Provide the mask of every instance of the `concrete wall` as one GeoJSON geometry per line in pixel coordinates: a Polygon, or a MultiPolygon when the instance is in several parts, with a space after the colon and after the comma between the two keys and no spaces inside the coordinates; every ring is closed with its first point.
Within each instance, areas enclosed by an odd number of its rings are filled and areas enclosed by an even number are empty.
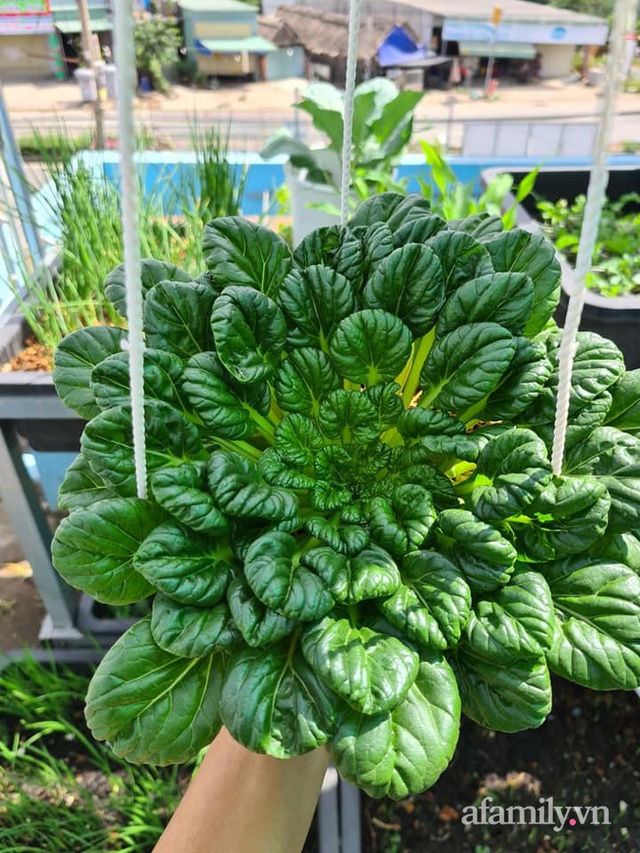
{"type": "Polygon", "coordinates": [[[4,82],[26,80],[39,80],[46,79],[52,76],[52,63],[53,59],[49,45],[49,35],[33,34],[28,35],[0,36],[0,77],[4,82]]]}
{"type": "Polygon", "coordinates": [[[568,77],[572,71],[572,60],[576,45],[569,45],[541,44],[543,45],[534,45],[536,50],[541,54],[541,73],[540,75],[542,79],[568,77]]]}
{"type": "Polygon", "coordinates": [[[266,54],[266,72],[267,80],[274,80],[285,79],[293,77],[305,77],[305,56],[304,49],[299,46],[288,48],[281,48],[277,52],[266,54]]]}

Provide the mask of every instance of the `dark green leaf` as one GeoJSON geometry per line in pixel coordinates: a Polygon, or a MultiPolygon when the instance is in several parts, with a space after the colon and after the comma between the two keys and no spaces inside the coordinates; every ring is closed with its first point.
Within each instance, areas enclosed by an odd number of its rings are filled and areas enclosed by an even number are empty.
{"type": "MultiPolygon", "coordinates": [[[[193,282],[193,277],[182,269],[171,263],[150,258],[143,258],[141,262],[141,275],[140,282],[143,299],[154,286],[160,282],[165,281],[193,282]]],[[[123,317],[127,316],[125,273],[125,265],[121,264],[108,274],[105,280],[104,292],[106,297],[115,307],[119,314],[123,317]]]]}
{"type": "Polygon", "coordinates": [[[225,516],[216,505],[207,488],[206,467],[205,462],[183,462],[179,467],[171,466],[154,471],[150,479],[151,490],[155,499],[162,507],[179,521],[195,531],[217,533],[226,531],[229,525],[225,516]]]}
{"type": "Polygon", "coordinates": [[[230,579],[232,558],[229,548],[223,543],[206,536],[197,534],[173,522],[167,522],[155,528],[144,540],[138,549],[133,562],[134,566],[154,587],[182,604],[204,607],[210,607],[218,603],[224,594],[230,579]]]}
{"type": "Polygon", "coordinates": [[[447,230],[442,230],[428,241],[428,245],[433,248],[440,260],[444,276],[445,293],[449,294],[461,285],[470,280],[494,273],[491,257],[484,245],[468,234],[447,230]]]}
{"type": "Polygon", "coordinates": [[[291,352],[276,374],[274,380],[274,388],[277,402],[284,410],[318,417],[321,397],[342,387],[342,380],[333,367],[328,357],[322,351],[309,348],[302,348],[291,352]]]}
{"type": "Polygon", "coordinates": [[[300,414],[294,413],[285,417],[278,425],[276,429],[276,448],[283,459],[288,463],[302,467],[312,466],[317,453],[324,445],[324,439],[314,421],[300,414]]]}
{"type": "Polygon", "coordinates": [[[516,351],[508,369],[498,387],[488,397],[480,416],[486,420],[509,420],[515,418],[525,411],[540,393],[550,377],[552,370],[551,362],[547,359],[544,344],[539,341],[532,341],[524,337],[515,337],[516,351]]]}
{"type": "Polygon", "coordinates": [[[63,481],[58,492],[58,505],[60,509],[71,511],[80,508],[90,507],[97,502],[104,499],[116,497],[116,493],[109,484],[102,480],[100,476],[95,473],[83,455],[79,454],[67,470],[63,481]]]}
{"type": "Polygon", "coordinates": [[[305,268],[318,264],[329,267],[349,279],[358,292],[361,288],[363,269],[363,250],[361,242],[350,233],[349,229],[335,225],[316,229],[305,236],[294,251],[294,260],[300,268],[305,268]]]}
{"type": "Polygon", "coordinates": [[[399,557],[420,547],[424,542],[436,518],[436,514],[429,491],[416,484],[405,484],[395,488],[390,497],[376,497],[371,501],[369,509],[369,519],[372,538],[394,556],[399,557]]]}
{"type": "Polygon", "coordinates": [[[218,450],[210,456],[208,464],[208,482],[214,499],[223,512],[231,516],[280,520],[295,516],[297,511],[297,502],[293,494],[283,489],[261,484],[256,466],[232,451],[218,450]]]}
{"type": "Polygon", "coordinates": [[[355,309],[355,298],[351,284],[345,276],[328,267],[315,265],[302,270],[294,269],[284,281],[278,299],[278,303],[286,316],[289,328],[288,336],[291,347],[314,347],[327,351],[328,342],[340,321],[352,314],[355,309]]]}
{"type": "Polygon", "coordinates": [[[52,557],[55,568],[69,584],[86,592],[99,601],[110,604],[127,604],[143,600],[155,590],[134,567],[134,556],[140,544],[159,522],[158,510],[147,502],[132,498],[114,498],[100,501],[85,509],[77,509],[60,523],[52,544],[52,557]]]}
{"type": "Polygon", "coordinates": [[[354,441],[358,443],[367,443],[378,437],[375,406],[363,393],[356,391],[347,391],[339,389],[330,393],[323,399],[320,411],[319,424],[322,431],[328,438],[338,439],[344,444],[349,444],[354,441]]]}
{"type": "Polygon", "coordinates": [[[236,577],[229,585],[227,593],[227,598],[234,621],[247,644],[252,647],[271,645],[290,634],[295,627],[296,623],[269,609],[258,600],[244,580],[236,577]]]}
{"type": "Polygon", "coordinates": [[[254,224],[240,217],[220,217],[209,222],[205,227],[203,246],[207,265],[214,275],[217,282],[224,288],[230,285],[256,288],[268,297],[275,298],[282,282],[292,267],[291,250],[285,241],[272,230],[254,224]]]}
{"type": "Polygon", "coordinates": [[[178,657],[159,649],[151,634],[149,618],[139,622],[126,632],[105,655],[92,678],[87,694],[86,715],[88,725],[95,739],[108,741],[110,747],[116,754],[132,763],[171,764],[186,762],[213,740],[221,725],[218,710],[222,689],[222,658],[217,654],[194,659],[178,657]]]}
{"type": "Polygon", "coordinates": [[[411,333],[398,317],[379,309],[368,309],[355,313],[343,320],[338,326],[330,342],[330,358],[340,374],[351,381],[369,386],[382,382],[392,380],[399,374],[410,356],[412,339],[411,333]]]}
{"type": "Polygon", "coordinates": [[[249,435],[255,431],[255,426],[251,420],[249,407],[234,393],[230,389],[228,384],[220,375],[219,363],[214,353],[203,352],[195,355],[189,360],[184,370],[182,385],[183,390],[192,405],[206,426],[217,436],[230,439],[240,439],[249,435]]]}
{"type": "Polygon", "coordinates": [[[198,352],[213,349],[212,334],[209,319],[216,296],[215,291],[203,284],[175,282],[160,282],[147,295],[144,308],[144,325],[147,343],[151,347],[174,353],[183,360],[198,352]]]}
{"type": "MultiPolygon", "coordinates": [[[[180,410],[184,407],[181,399],[179,382],[183,369],[183,364],[179,357],[170,352],[160,350],[146,349],[144,353],[144,393],[146,401],[155,400],[167,403],[180,410]]],[[[129,352],[120,352],[107,357],[94,368],[91,374],[91,389],[97,404],[102,410],[130,404],[129,352]]]]}
{"type": "Polygon", "coordinates": [[[391,594],[397,589],[400,582],[400,575],[396,563],[384,550],[373,545],[369,545],[358,553],[348,556],[329,547],[318,547],[310,550],[303,557],[304,562],[324,581],[333,597],[338,601],[350,604],[391,594]]]}
{"type": "Polygon", "coordinates": [[[530,315],[533,298],[533,284],[530,278],[522,273],[496,273],[475,278],[463,284],[449,296],[438,316],[436,332],[440,338],[462,325],[475,323],[490,322],[499,324],[515,335],[521,334],[530,315]]]}
{"type": "Polygon", "coordinates": [[[233,622],[226,601],[211,608],[196,607],[179,603],[164,595],[158,593],[154,600],[152,612],[151,631],[154,640],[160,648],[169,653],[180,657],[193,658],[201,657],[217,650],[232,648],[242,642],[241,634],[233,622]]]}

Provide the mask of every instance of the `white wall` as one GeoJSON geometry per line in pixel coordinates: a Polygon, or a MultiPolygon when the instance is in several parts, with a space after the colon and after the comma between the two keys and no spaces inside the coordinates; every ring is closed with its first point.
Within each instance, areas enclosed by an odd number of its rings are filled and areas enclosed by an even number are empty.
{"type": "Polygon", "coordinates": [[[27,34],[29,35],[0,36],[0,79],[7,81],[33,80],[46,79],[52,77],[52,56],[47,35],[37,34],[27,34]]]}
{"type": "Polygon", "coordinates": [[[576,46],[574,45],[563,45],[543,44],[541,45],[535,45],[535,49],[541,54],[541,73],[540,75],[542,79],[568,77],[572,71],[572,59],[576,46]]]}

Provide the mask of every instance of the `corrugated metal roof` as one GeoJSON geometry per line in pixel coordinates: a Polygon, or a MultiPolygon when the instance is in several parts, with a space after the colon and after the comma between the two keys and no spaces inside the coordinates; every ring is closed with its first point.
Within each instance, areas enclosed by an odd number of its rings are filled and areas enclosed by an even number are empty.
{"type": "Polygon", "coordinates": [[[398,6],[410,6],[452,20],[481,20],[486,21],[490,19],[493,9],[497,4],[502,8],[502,22],[524,22],[540,24],[582,24],[607,23],[601,18],[524,0],[386,0],[398,6]]]}
{"type": "Polygon", "coordinates": [[[179,6],[183,9],[196,12],[240,12],[257,14],[258,10],[255,6],[235,0],[177,0],[179,6]]]}

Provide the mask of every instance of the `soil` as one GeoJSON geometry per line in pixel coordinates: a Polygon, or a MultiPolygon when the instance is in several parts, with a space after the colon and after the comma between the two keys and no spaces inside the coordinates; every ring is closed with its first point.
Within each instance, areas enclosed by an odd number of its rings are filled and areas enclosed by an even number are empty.
{"type": "Polygon", "coordinates": [[[9,361],[0,365],[0,372],[5,373],[16,371],[36,371],[51,372],[53,365],[52,355],[49,349],[36,341],[34,338],[28,338],[25,342],[23,349],[9,361]]]}

